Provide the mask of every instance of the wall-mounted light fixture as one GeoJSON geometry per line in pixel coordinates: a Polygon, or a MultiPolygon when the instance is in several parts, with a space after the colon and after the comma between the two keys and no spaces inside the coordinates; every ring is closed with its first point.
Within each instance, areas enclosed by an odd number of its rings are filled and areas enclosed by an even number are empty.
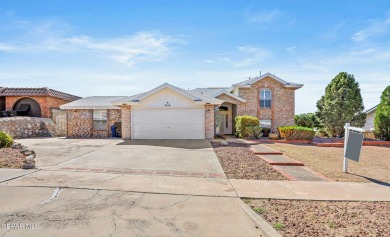
{"type": "Polygon", "coordinates": [[[165,105],[166,107],[170,107],[171,106],[169,102],[166,102],[165,105]]]}

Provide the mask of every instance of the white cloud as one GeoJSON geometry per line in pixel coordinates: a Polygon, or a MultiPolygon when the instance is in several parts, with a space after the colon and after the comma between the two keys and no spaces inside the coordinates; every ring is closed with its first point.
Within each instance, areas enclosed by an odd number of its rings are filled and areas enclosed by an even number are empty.
{"type": "Polygon", "coordinates": [[[31,28],[21,34],[24,37],[16,37],[15,41],[0,42],[0,51],[11,53],[44,53],[49,51],[53,51],[65,53],[80,53],[96,55],[124,64],[131,67],[138,63],[143,61],[154,62],[162,60],[172,53],[172,45],[182,45],[183,41],[171,36],[164,35],[157,32],[139,32],[129,36],[110,38],[98,38],[82,35],[70,35],[68,27],[64,27],[63,31],[57,29],[51,30],[59,26],[52,22],[46,22],[39,24],[34,27],[31,27],[31,23],[22,23],[31,28]],[[27,35],[30,37],[25,37],[27,35]]]}
{"type": "Polygon", "coordinates": [[[254,65],[261,63],[264,59],[270,56],[271,54],[269,51],[259,47],[248,45],[244,45],[246,46],[239,46],[233,51],[226,53],[224,53],[218,54],[216,59],[210,59],[204,60],[204,62],[209,63],[214,63],[223,62],[227,63],[234,68],[239,68],[246,67],[254,65]]]}
{"type": "Polygon", "coordinates": [[[386,19],[381,21],[375,20],[370,20],[368,26],[363,29],[360,30],[353,34],[352,39],[353,41],[358,42],[364,41],[369,38],[380,34],[388,31],[390,26],[390,16],[386,19]]]}
{"type": "Polygon", "coordinates": [[[282,14],[282,12],[276,9],[269,11],[255,12],[251,11],[247,11],[246,14],[247,19],[249,22],[258,23],[265,23],[270,22],[274,20],[282,14]]]}

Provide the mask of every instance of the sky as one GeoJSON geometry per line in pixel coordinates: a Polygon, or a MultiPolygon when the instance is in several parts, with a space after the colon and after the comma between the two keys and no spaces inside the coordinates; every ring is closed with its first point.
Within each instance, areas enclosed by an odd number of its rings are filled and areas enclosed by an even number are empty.
{"type": "Polygon", "coordinates": [[[296,114],[315,112],[317,100],[324,94],[326,85],[340,72],[344,71],[354,75],[360,86],[365,108],[369,109],[379,103],[381,93],[390,82],[390,0],[358,1],[286,1],[233,1],[229,0],[217,1],[170,1],[126,0],[88,1],[56,0],[16,1],[0,0],[0,87],[46,87],[81,96],[111,95],[126,96],[150,90],[166,82],[185,89],[201,87],[228,87],[235,83],[269,72],[287,81],[304,84],[303,88],[296,91],[296,114]]]}

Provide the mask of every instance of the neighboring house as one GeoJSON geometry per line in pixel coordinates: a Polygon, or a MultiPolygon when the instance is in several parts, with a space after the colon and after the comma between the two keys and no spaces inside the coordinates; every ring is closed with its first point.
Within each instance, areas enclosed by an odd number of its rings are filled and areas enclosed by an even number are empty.
{"type": "Polygon", "coordinates": [[[60,106],[67,111],[67,125],[68,137],[106,137],[111,135],[110,127],[116,123],[121,122],[121,133],[123,139],[196,139],[213,138],[215,134],[233,134],[235,117],[241,115],[251,115],[259,118],[261,126],[267,126],[275,130],[280,125],[294,125],[295,103],[295,90],[300,88],[304,85],[287,82],[271,74],[267,73],[262,76],[250,79],[225,88],[199,88],[191,90],[185,90],[166,83],[150,91],[129,97],[124,96],[114,97],[89,97],[60,106]]]}
{"type": "Polygon", "coordinates": [[[375,114],[377,106],[374,106],[374,107],[366,111],[365,110],[366,116],[366,120],[365,124],[363,128],[367,131],[373,131],[374,129],[374,122],[375,114]]]}
{"type": "Polygon", "coordinates": [[[2,111],[1,116],[12,116],[16,115],[16,112],[23,110],[23,114],[24,116],[49,118],[51,115],[50,108],[58,108],[62,105],[80,99],[81,97],[76,96],[47,88],[4,88],[0,87],[0,111],[2,111]]]}

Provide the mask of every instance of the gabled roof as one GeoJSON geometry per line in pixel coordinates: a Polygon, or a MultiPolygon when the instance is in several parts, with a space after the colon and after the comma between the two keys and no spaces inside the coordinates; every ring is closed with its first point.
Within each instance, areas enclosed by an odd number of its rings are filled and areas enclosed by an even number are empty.
{"type": "Polygon", "coordinates": [[[365,113],[367,113],[368,114],[376,111],[378,105],[375,106],[365,111],[365,113]]]}
{"type": "Polygon", "coordinates": [[[60,109],[119,109],[119,108],[111,104],[111,102],[119,99],[126,98],[125,96],[93,96],[91,97],[86,97],[60,106],[60,109]]]}
{"type": "Polygon", "coordinates": [[[167,88],[172,90],[192,100],[197,103],[202,104],[210,103],[211,104],[220,104],[223,102],[222,101],[206,95],[202,95],[192,91],[181,89],[183,88],[176,87],[167,83],[165,83],[147,92],[123,98],[112,102],[113,105],[122,105],[124,104],[135,105],[137,104],[144,99],[162,90],[167,88]]]}
{"type": "Polygon", "coordinates": [[[263,79],[270,77],[279,82],[283,84],[284,87],[289,88],[293,88],[298,89],[302,87],[304,85],[290,82],[287,82],[280,78],[274,75],[269,73],[265,73],[265,74],[259,77],[252,78],[250,79],[239,83],[233,84],[233,88],[236,87],[249,87],[254,83],[263,79]]]}
{"type": "Polygon", "coordinates": [[[0,86],[0,96],[49,96],[61,99],[68,101],[72,101],[80,99],[82,97],[80,97],[62,92],[47,88],[48,87],[38,88],[6,88],[8,87],[1,88],[0,86]]]}
{"type": "Polygon", "coordinates": [[[210,97],[214,98],[222,94],[224,94],[233,98],[237,100],[245,103],[246,101],[246,100],[230,92],[228,87],[218,87],[214,88],[197,88],[190,91],[206,95],[210,97]]]}

